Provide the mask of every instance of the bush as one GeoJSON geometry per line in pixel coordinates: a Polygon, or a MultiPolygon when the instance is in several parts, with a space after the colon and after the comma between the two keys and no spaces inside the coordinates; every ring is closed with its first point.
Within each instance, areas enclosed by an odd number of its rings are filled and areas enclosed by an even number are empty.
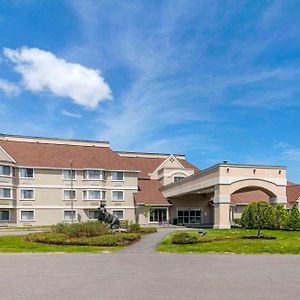
{"type": "Polygon", "coordinates": [[[300,214],[298,209],[295,204],[291,209],[289,213],[288,212],[285,224],[285,227],[290,230],[299,230],[300,228],[300,214]]]}
{"type": "Polygon", "coordinates": [[[287,211],[282,204],[278,204],[278,206],[277,204],[274,210],[273,208],[273,219],[274,223],[273,225],[275,230],[284,229],[286,226],[286,224],[288,213],[287,211]]]}
{"type": "Polygon", "coordinates": [[[241,221],[241,218],[234,218],[234,223],[238,225],[240,225],[241,221]]]}
{"type": "Polygon", "coordinates": [[[140,230],[140,225],[136,223],[130,222],[126,220],[122,220],[124,221],[120,221],[120,228],[128,230],[128,232],[139,232],[140,230]]]}
{"type": "Polygon", "coordinates": [[[263,229],[270,229],[274,228],[273,208],[269,203],[263,202],[253,202],[246,207],[242,215],[241,220],[241,225],[246,228],[251,229],[257,229],[258,231],[257,235],[260,236],[262,228],[263,229]]]}
{"type": "Polygon", "coordinates": [[[172,237],[172,243],[175,244],[195,244],[199,242],[200,241],[200,237],[195,233],[187,232],[178,232],[180,233],[175,233],[172,237]]]}
{"type": "Polygon", "coordinates": [[[139,231],[139,233],[144,234],[148,234],[157,232],[157,228],[153,227],[141,227],[139,231]]]}
{"type": "Polygon", "coordinates": [[[106,224],[102,223],[98,221],[87,221],[89,222],[70,224],[60,223],[52,227],[52,231],[57,233],[61,233],[65,234],[70,238],[92,237],[106,235],[111,233],[111,231],[106,224]]]}
{"type": "Polygon", "coordinates": [[[137,233],[130,233],[112,234],[100,236],[93,237],[77,238],[69,238],[66,234],[51,232],[42,232],[38,233],[34,233],[27,235],[24,239],[29,242],[43,243],[47,244],[66,245],[91,246],[100,246],[104,247],[119,246],[124,246],[131,242],[135,241],[140,239],[141,235],[137,233]]]}

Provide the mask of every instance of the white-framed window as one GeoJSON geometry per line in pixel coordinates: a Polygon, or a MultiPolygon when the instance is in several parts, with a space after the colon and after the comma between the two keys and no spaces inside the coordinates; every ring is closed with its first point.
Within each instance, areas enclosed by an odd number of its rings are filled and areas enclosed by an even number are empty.
{"type": "Polygon", "coordinates": [[[22,178],[34,178],[34,169],[32,168],[21,168],[19,171],[19,177],[22,178]]]}
{"type": "Polygon", "coordinates": [[[3,221],[10,221],[10,211],[8,210],[0,210],[0,222],[3,221]]]}
{"type": "Polygon", "coordinates": [[[105,173],[101,170],[84,170],[83,173],[83,179],[86,180],[100,180],[104,179],[103,173],[105,173]]]}
{"type": "Polygon", "coordinates": [[[124,211],[122,210],[112,210],[112,214],[118,218],[119,220],[123,220],[124,218],[124,211]]]}
{"type": "Polygon", "coordinates": [[[98,220],[99,212],[98,210],[89,210],[88,213],[88,218],[91,220],[98,220]]]}
{"type": "Polygon", "coordinates": [[[86,190],[84,191],[83,192],[83,200],[105,200],[106,196],[106,191],[98,190],[86,190]]]}
{"type": "Polygon", "coordinates": [[[0,198],[3,199],[12,199],[13,194],[13,190],[10,188],[0,188],[0,198]]]}
{"type": "Polygon", "coordinates": [[[23,200],[34,200],[35,198],[35,193],[34,189],[20,189],[20,199],[23,200]]]}
{"type": "Polygon", "coordinates": [[[64,210],[63,220],[64,219],[66,221],[71,221],[72,219],[72,212],[73,214],[73,220],[77,220],[77,212],[76,210],[70,211],[72,210],[64,210]]]}
{"type": "Polygon", "coordinates": [[[173,182],[177,182],[182,180],[186,178],[187,177],[181,176],[175,176],[174,175],[173,182]]]}
{"type": "Polygon", "coordinates": [[[72,179],[75,180],[76,180],[76,171],[74,170],[70,171],[72,170],[63,170],[62,177],[63,175],[63,180],[71,180],[71,176],[72,176],[72,179]]]}
{"type": "Polygon", "coordinates": [[[71,198],[74,200],[76,200],[76,192],[74,189],[73,191],[69,189],[67,190],[63,190],[63,199],[66,200],[71,200],[71,198]]]}
{"type": "Polygon", "coordinates": [[[112,171],[112,181],[123,181],[124,179],[124,172],[118,171],[112,171]]]}
{"type": "Polygon", "coordinates": [[[152,222],[167,222],[167,208],[152,208],[149,215],[149,221],[152,222]]]}
{"type": "Polygon", "coordinates": [[[21,210],[20,213],[20,217],[21,221],[35,221],[35,211],[33,210],[21,210]]]}
{"type": "Polygon", "coordinates": [[[112,200],[115,201],[123,201],[124,199],[124,191],[118,190],[113,190],[112,193],[112,200]]]}
{"type": "Polygon", "coordinates": [[[4,165],[0,165],[0,176],[12,176],[12,167],[4,165]]]}

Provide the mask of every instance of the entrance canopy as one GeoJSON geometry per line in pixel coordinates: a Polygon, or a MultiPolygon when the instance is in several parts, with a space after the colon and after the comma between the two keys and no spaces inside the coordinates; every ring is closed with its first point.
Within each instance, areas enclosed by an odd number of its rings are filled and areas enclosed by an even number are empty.
{"type": "Polygon", "coordinates": [[[270,196],[270,200],[272,204],[279,203],[286,204],[287,200],[286,193],[286,187],[287,183],[286,176],[286,167],[282,166],[247,165],[222,163],[211,167],[193,175],[187,177],[179,182],[175,182],[165,186],[161,187],[161,191],[166,198],[172,198],[192,194],[213,194],[214,212],[214,223],[216,228],[230,228],[229,213],[231,194],[241,192],[255,190],[262,190],[270,196]]]}

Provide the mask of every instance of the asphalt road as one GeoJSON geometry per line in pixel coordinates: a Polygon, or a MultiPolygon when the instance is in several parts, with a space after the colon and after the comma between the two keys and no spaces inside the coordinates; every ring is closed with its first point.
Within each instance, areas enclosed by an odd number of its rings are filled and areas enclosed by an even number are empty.
{"type": "Polygon", "coordinates": [[[0,254],[0,299],[10,300],[29,299],[73,299],[102,299],[106,300],[115,299],[129,300],[164,299],[212,299],[253,299],[257,300],[270,299],[300,299],[300,255],[243,255],[177,254],[155,253],[153,247],[170,230],[164,229],[158,233],[146,236],[143,240],[121,252],[117,253],[85,254],[0,254]]]}

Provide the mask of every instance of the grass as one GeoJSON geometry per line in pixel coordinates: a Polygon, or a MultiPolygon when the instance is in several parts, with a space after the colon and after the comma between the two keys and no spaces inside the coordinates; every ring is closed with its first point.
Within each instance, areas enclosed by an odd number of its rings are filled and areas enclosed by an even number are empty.
{"type": "Polygon", "coordinates": [[[3,230],[15,230],[26,231],[42,229],[47,229],[51,227],[52,226],[26,226],[20,227],[22,226],[16,227],[8,227],[2,226],[4,227],[0,227],[0,231],[3,230]]]}
{"type": "Polygon", "coordinates": [[[0,253],[22,253],[27,252],[31,253],[46,252],[61,252],[70,253],[91,252],[93,253],[106,251],[113,252],[123,249],[123,247],[106,247],[84,246],[74,246],[54,245],[34,243],[24,241],[24,235],[7,235],[3,236],[0,236],[0,253]]]}
{"type": "MultiPolygon", "coordinates": [[[[263,230],[262,232],[263,236],[277,237],[273,240],[253,240],[233,239],[203,243],[182,245],[174,244],[171,243],[171,239],[177,230],[168,235],[157,247],[157,251],[163,252],[182,253],[225,253],[248,254],[257,254],[261,253],[278,254],[300,254],[300,232],[263,230]]],[[[255,235],[257,234],[257,230],[233,229],[224,230],[208,229],[207,234],[204,238],[206,240],[217,238],[234,238],[255,235]]],[[[196,229],[189,232],[197,233],[196,229]]]]}

